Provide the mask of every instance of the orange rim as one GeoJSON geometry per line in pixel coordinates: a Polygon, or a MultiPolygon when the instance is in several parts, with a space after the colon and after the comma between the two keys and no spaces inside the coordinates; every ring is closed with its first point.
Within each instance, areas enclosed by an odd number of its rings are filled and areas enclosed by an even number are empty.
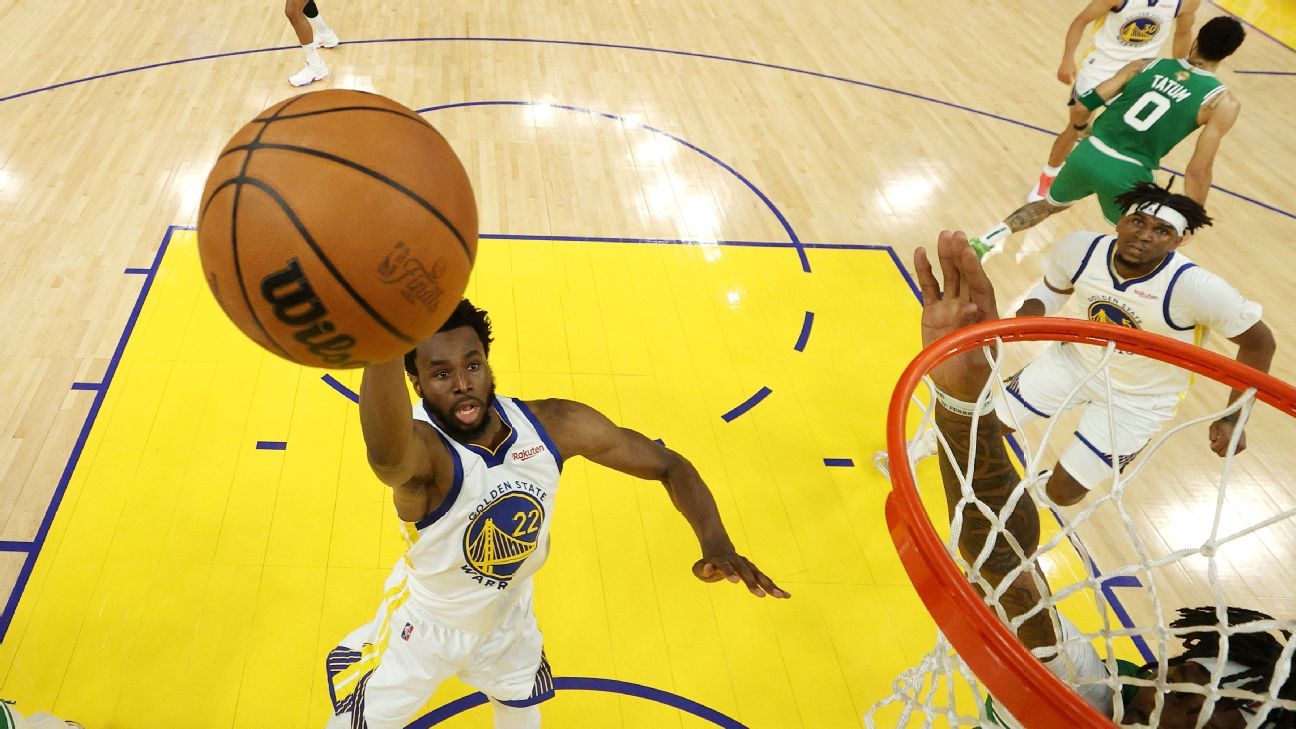
{"type": "Polygon", "coordinates": [[[1143,331],[1080,320],[1039,317],[1027,317],[986,322],[955,331],[924,349],[903,372],[890,400],[886,440],[893,488],[886,501],[886,517],[891,537],[916,591],[950,643],[992,695],[1025,726],[1113,727],[1111,720],[1102,716],[1039,662],[989,608],[949,556],[921,500],[908,458],[905,426],[914,391],[926,373],[950,357],[994,342],[1065,341],[1102,346],[1115,341],[1117,349],[1168,362],[1235,388],[1257,388],[1256,399],[1296,417],[1296,387],[1206,349],[1143,331]]]}

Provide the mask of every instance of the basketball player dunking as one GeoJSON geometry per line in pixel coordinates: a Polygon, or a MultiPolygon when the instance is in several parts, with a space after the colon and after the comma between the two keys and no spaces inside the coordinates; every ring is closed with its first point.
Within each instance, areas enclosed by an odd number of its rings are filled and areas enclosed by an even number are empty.
{"type": "Polygon", "coordinates": [[[1190,52],[1191,30],[1201,0],[1091,0],[1072,21],[1066,34],[1062,59],[1057,72],[1058,80],[1072,87],[1068,102],[1069,124],[1054,140],[1047,163],[1036,185],[1027,196],[1027,202],[1043,200],[1066,158],[1087,128],[1093,112],[1078,101],[1079,97],[1118,72],[1125,65],[1135,60],[1156,58],[1173,31],[1173,58],[1186,58],[1190,52]],[[1075,55],[1086,27],[1095,24],[1092,36],[1092,47],[1086,52],[1077,69],[1075,55]]]}
{"type": "Polygon", "coordinates": [[[391,489],[409,546],[386,583],[384,599],[373,622],[353,632],[329,655],[326,668],[335,714],[329,727],[404,728],[441,682],[454,675],[490,696],[497,729],[532,729],[540,725],[538,703],[552,696],[553,686],[532,604],[532,577],[546,560],[554,499],[564,461],[577,456],[643,479],[660,480],[699,540],[701,555],[692,572],[704,582],[741,581],[755,596],[790,597],[733,547],[710,492],[689,460],[632,430],[619,427],[589,406],[564,399],[525,401],[496,395],[488,357],[492,337],[488,315],[464,300],[437,333],[400,360],[365,367],[360,394],[361,423],[371,468],[391,489]],[[411,415],[405,375],[420,398],[411,415]]]}

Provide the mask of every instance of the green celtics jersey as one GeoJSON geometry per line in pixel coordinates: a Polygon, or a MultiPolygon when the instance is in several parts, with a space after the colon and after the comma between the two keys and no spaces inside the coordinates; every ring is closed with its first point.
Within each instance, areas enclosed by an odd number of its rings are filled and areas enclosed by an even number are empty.
{"type": "MultiPolygon", "coordinates": [[[[991,697],[986,695],[984,707],[986,719],[991,726],[997,726],[1006,729],[1012,729],[1018,725],[999,710],[991,697]]],[[[1116,659],[1117,675],[1123,677],[1148,677],[1141,667],[1131,662],[1121,659],[1116,659]]],[[[1128,705],[1138,690],[1138,686],[1130,684],[1121,684],[1121,697],[1123,705],[1128,705]]]]}
{"type": "Polygon", "coordinates": [[[1202,105],[1227,88],[1210,72],[1199,69],[1180,59],[1161,59],[1152,63],[1127,83],[1120,95],[1110,103],[1093,124],[1093,137],[1106,147],[1151,169],[1159,167],[1161,158],[1198,127],[1197,116],[1202,105]]]}

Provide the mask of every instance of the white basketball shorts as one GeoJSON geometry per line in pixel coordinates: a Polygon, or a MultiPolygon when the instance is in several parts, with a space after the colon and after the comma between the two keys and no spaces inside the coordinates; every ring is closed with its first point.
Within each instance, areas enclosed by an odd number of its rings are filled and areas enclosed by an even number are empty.
{"type": "Polygon", "coordinates": [[[1101,373],[1086,383],[1069,402],[1066,398],[1087,373],[1087,369],[1066,352],[1070,345],[1055,342],[1037,359],[1005,381],[1005,394],[996,397],[996,415],[1005,426],[1017,430],[1032,422],[1078,407],[1083,408],[1073,440],[1058,462],[1083,486],[1090,489],[1113,475],[1113,458],[1121,471],[1173,416],[1180,399],[1178,395],[1132,395],[1113,389],[1109,413],[1106,383],[1101,373]]]}

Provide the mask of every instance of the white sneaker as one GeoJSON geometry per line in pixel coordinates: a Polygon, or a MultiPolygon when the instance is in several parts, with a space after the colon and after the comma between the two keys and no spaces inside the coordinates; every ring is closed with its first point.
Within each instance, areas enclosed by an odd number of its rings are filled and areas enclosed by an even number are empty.
{"type": "Polygon", "coordinates": [[[295,87],[302,87],[326,78],[330,74],[326,65],[315,66],[307,63],[303,68],[289,78],[290,84],[295,87]]]}
{"type": "Polygon", "coordinates": [[[340,42],[336,33],[330,28],[322,33],[314,33],[316,47],[325,48],[335,48],[340,42]]]}

